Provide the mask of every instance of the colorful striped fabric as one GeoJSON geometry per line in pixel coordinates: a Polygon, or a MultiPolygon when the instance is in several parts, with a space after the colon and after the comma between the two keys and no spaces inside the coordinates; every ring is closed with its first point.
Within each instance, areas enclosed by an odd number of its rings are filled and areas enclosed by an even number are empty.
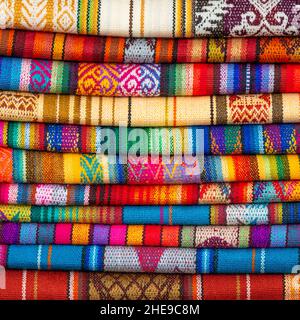
{"type": "Polygon", "coordinates": [[[119,225],[119,224],[138,225],[150,224],[163,225],[183,225],[187,226],[196,225],[259,225],[282,224],[300,224],[300,202],[289,203],[253,204],[209,205],[179,206],[52,206],[0,205],[0,221],[5,222],[60,223],[81,223],[119,225]]]}
{"type": "Polygon", "coordinates": [[[261,123],[300,123],[300,94],[272,94],[250,95],[209,96],[189,97],[138,97],[122,98],[87,96],[79,96],[44,94],[39,94],[16,92],[0,92],[0,116],[1,120],[16,121],[92,125],[115,126],[152,127],[182,126],[201,125],[230,124],[261,123]]]}
{"type": "Polygon", "coordinates": [[[80,0],[68,1],[61,4],[61,0],[51,0],[37,1],[24,0],[20,1],[8,0],[1,3],[0,27],[5,28],[63,32],[68,33],[136,37],[209,37],[214,36],[221,37],[228,36],[232,37],[239,36],[271,36],[300,35],[298,22],[299,4],[298,0],[277,0],[270,3],[266,1],[230,0],[217,1],[213,0],[181,0],[177,1],[169,0],[100,0],[80,0]]]}
{"type": "Polygon", "coordinates": [[[295,180],[291,181],[267,181],[245,182],[217,183],[188,184],[182,185],[77,185],[35,184],[10,184],[0,183],[0,204],[19,204],[53,206],[75,205],[80,206],[107,205],[190,205],[200,204],[261,203],[284,202],[296,202],[300,201],[300,181],[295,180]]]}
{"type": "Polygon", "coordinates": [[[103,64],[30,59],[26,59],[6,57],[0,57],[0,89],[5,90],[11,90],[46,93],[58,93],[99,96],[198,96],[220,94],[267,93],[295,93],[300,92],[300,64],[103,64]]]}
{"type": "Polygon", "coordinates": [[[198,39],[192,38],[186,39],[146,38],[133,38],[99,37],[93,36],[18,30],[0,30],[0,55],[39,59],[93,62],[118,63],[223,63],[239,62],[278,63],[300,63],[300,43],[298,37],[276,37],[270,38],[266,37],[240,38],[202,38],[198,39]]]}
{"type": "Polygon", "coordinates": [[[181,184],[207,182],[222,182],[274,180],[300,180],[300,155],[243,155],[221,156],[174,156],[170,157],[158,156],[111,156],[92,154],[55,153],[4,148],[0,148],[0,167],[3,168],[0,173],[0,182],[13,183],[55,183],[88,184],[181,184]]]}
{"type": "Polygon", "coordinates": [[[151,154],[158,155],[196,154],[203,153],[207,155],[246,154],[300,154],[300,124],[254,125],[206,126],[150,128],[102,127],[33,123],[11,122],[0,121],[0,147],[9,147],[19,149],[60,152],[105,153],[113,152],[119,154],[136,154],[138,148],[140,154],[145,155],[151,154]]]}
{"type": "MultiPolygon", "coordinates": [[[[103,185],[69,185],[63,184],[59,185],[43,184],[8,184],[0,183],[0,204],[16,204],[49,205],[153,205],[158,204],[162,205],[181,204],[189,205],[198,203],[199,195],[199,186],[191,184],[183,185],[113,185],[109,184],[103,185]]],[[[298,187],[295,187],[295,192],[286,195],[292,201],[296,201],[297,193],[298,187]]]]}
{"type": "Polygon", "coordinates": [[[241,275],[200,275],[129,273],[110,273],[53,271],[19,270],[6,270],[6,288],[0,291],[0,300],[126,300],[250,300],[300,300],[300,292],[296,275],[257,275],[253,274],[241,275]]]}
{"type": "Polygon", "coordinates": [[[172,226],[150,225],[118,225],[84,224],[70,224],[66,223],[54,224],[21,223],[0,223],[0,244],[45,244],[68,245],[99,245],[122,246],[141,246],[145,247],[149,246],[166,247],[207,248],[263,248],[276,247],[280,248],[291,247],[300,247],[300,225],[245,226],[172,226]]]}
{"type": "Polygon", "coordinates": [[[86,246],[64,245],[0,245],[0,264],[8,269],[60,270],[75,270],[117,272],[142,272],[165,273],[189,273],[193,274],[206,273],[238,274],[253,273],[291,273],[295,265],[300,265],[300,248],[238,249],[206,249],[184,248],[143,247],[121,246],[104,246],[90,245],[86,246]]]}
{"type": "Polygon", "coordinates": [[[207,183],[199,185],[199,197],[198,204],[218,204],[241,203],[263,203],[300,201],[300,181],[258,181],[256,182],[243,182],[221,183],[207,183]]]}

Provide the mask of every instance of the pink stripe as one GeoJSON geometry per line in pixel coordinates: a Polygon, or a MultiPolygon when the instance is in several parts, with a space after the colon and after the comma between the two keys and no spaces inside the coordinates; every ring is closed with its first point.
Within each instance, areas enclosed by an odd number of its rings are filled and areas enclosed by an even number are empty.
{"type": "Polygon", "coordinates": [[[0,146],[2,147],[6,147],[8,146],[4,144],[4,127],[5,123],[4,121],[0,121],[0,146]]]}
{"type": "Polygon", "coordinates": [[[0,245],[0,266],[6,266],[7,256],[7,245],[0,245]]]}
{"type": "Polygon", "coordinates": [[[110,235],[110,245],[125,245],[126,243],[126,231],[127,229],[126,225],[113,225],[111,226],[110,235]]]}
{"type": "Polygon", "coordinates": [[[8,204],[9,190],[9,184],[7,184],[1,183],[0,186],[0,200],[1,204],[8,204]]]}
{"type": "Polygon", "coordinates": [[[54,243],[57,244],[72,244],[71,238],[72,232],[72,224],[63,223],[61,224],[57,224],[55,230],[55,236],[54,243]]]}

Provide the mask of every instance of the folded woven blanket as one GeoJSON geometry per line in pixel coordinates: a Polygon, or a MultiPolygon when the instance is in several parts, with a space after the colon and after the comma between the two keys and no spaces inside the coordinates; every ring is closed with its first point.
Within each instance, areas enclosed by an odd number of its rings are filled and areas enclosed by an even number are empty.
{"type": "Polygon", "coordinates": [[[132,126],[136,127],[179,126],[222,124],[263,123],[300,123],[300,94],[277,94],[214,96],[184,97],[143,97],[121,98],[88,96],[79,96],[44,94],[38,94],[18,92],[0,92],[0,120],[36,122],[115,126],[132,126]]]}
{"type": "Polygon", "coordinates": [[[34,184],[12,184],[0,183],[0,204],[17,204],[40,205],[48,206],[51,205],[61,206],[68,205],[86,206],[97,205],[169,205],[216,204],[243,203],[297,202],[300,201],[300,181],[295,180],[291,181],[267,181],[245,182],[217,183],[212,183],[176,185],[76,185],[34,184]]]}
{"type": "Polygon", "coordinates": [[[210,204],[241,203],[260,203],[300,201],[300,182],[295,180],[293,181],[267,181],[245,182],[219,183],[206,183],[199,185],[199,198],[198,203],[203,204],[212,203],[210,204]]]}
{"type": "Polygon", "coordinates": [[[222,156],[175,156],[171,157],[157,156],[153,157],[143,156],[111,156],[92,154],[60,153],[54,153],[39,151],[30,151],[0,147],[0,182],[14,183],[59,183],[82,184],[182,184],[190,183],[213,182],[257,181],[264,180],[300,180],[300,155],[244,155],[222,156]]]}
{"type": "Polygon", "coordinates": [[[207,155],[246,154],[300,154],[300,124],[248,125],[204,126],[149,128],[104,127],[34,123],[10,122],[0,121],[0,147],[8,147],[20,149],[60,152],[74,152],[106,154],[110,152],[120,154],[136,154],[138,149],[140,154],[167,155],[196,154],[203,153],[207,155]]]}
{"type": "Polygon", "coordinates": [[[220,94],[267,93],[275,93],[300,92],[300,64],[163,64],[104,64],[77,62],[69,62],[48,60],[26,59],[6,57],[0,57],[0,90],[11,90],[46,93],[62,93],[82,95],[105,96],[196,96],[220,94]]]}
{"type": "Polygon", "coordinates": [[[277,0],[270,3],[266,1],[228,0],[217,1],[213,0],[181,0],[177,1],[169,0],[100,0],[93,0],[69,1],[62,4],[60,0],[47,0],[40,2],[26,0],[18,1],[8,0],[1,3],[0,26],[4,28],[23,29],[86,34],[119,36],[142,37],[174,37],[247,36],[267,36],[299,35],[299,2],[295,0],[277,0]]]}
{"type": "Polygon", "coordinates": [[[111,273],[54,271],[6,270],[6,288],[0,291],[0,300],[55,300],[59,299],[66,300],[175,300],[261,300],[269,299],[274,300],[300,300],[300,292],[294,284],[296,275],[257,275],[253,274],[241,275],[202,275],[127,273],[111,273]]]}
{"type": "Polygon", "coordinates": [[[39,59],[75,61],[117,63],[217,63],[244,62],[277,63],[300,62],[300,42],[298,37],[281,37],[225,38],[177,39],[153,38],[131,38],[101,37],[93,36],[18,30],[0,30],[0,55],[39,59]]]}
{"type": "Polygon", "coordinates": [[[87,246],[63,245],[0,245],[0,264],[8,269],[62,270],[108,271],[111,272],[144,272],[167,273],[219,273],[230,274],[235,273],[239,274],[250,273],[291,273],[295,265],[300,265],[300,248],[240,249],[210,249],[178,248],[115,246],[103,246],[91,245],[87,246]]]}
{"type": "Polygon", "coordinates": [[[60,206],[0,205],[0,222],[9,222],[60,223],[93,223],[114,225],[117,224],[127,224],[131,225],[142,224],[173,225],[244,225],[294,224],[300,224],[300,202],[292,202],[288,203],[254,204],[209,205],[176,206],[60,206]]]}
{"type": "MultiPolygon", "coordinates": [[[[69,185],[63,184],[59,185],[47,184],[10,184],[0,183],[0,204],[21,204],[44,205],[153,205],[158,204],[162,205],[173,204],[197,204],[199,200],[199,185],[188,184],[186,185],[113,185],[109,184],[103,185],[69,185]]],[[[298,187],[288,195],[290,201],[297,201],[291,199],[298,199],[297,193],[298,187]]]]}
{"type": "Polygon", "coordinates": [[[53,224],[21,223],[6,223],[0,223],[0,244],[45,244],[68,245],[99,245],[122,246],[147,246],[170,247],[203,248],[239,248],[300,247],[300,225],[245,226],[172,226],[150,225],[116,225],[86,224],[71,224],[65,223],[53,224]]]}

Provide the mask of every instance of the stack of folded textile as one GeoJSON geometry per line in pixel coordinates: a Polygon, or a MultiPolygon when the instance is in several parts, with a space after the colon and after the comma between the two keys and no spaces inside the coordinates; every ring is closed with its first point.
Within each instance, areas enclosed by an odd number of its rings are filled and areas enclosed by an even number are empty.
{"type": "Polygon", "coordinates": [[[0,264],[6,268],[6,289],[0,290],[1,299],[300,299],[300,286],[293,272],[300,269],[300,101],[300,6],[298,0],[80,0],[57,1],[6,0],[0,2],[0,216],[0,264]]]}

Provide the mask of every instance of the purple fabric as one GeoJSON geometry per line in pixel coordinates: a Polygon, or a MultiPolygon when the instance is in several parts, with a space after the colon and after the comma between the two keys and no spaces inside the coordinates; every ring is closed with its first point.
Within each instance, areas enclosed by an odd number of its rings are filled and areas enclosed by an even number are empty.
{"type": "Polygon", "coordinates": [[[93,236],[93,244],[102,245],[107,245],[109,241],[109,232],[110,226],[100,225],[94,225],[93,236]]]}
{"type": "Polygon", "coordinates": [[[250,247],[264,248],[269,246],[270,236],[270,232],[271,230],[269,226],[252,226],[250,240],[250,247]]]}
{"type": "Polygon", "coordinates": [[[5,223],[7,224],[2,224],[0,227],[3,231],[2,234],[3,238],[1,240],[0,238],[1,243],[13,244],[18,242],[18,237],[20,229],[20,225],[18,225],[14,223],[5,223]]]}

